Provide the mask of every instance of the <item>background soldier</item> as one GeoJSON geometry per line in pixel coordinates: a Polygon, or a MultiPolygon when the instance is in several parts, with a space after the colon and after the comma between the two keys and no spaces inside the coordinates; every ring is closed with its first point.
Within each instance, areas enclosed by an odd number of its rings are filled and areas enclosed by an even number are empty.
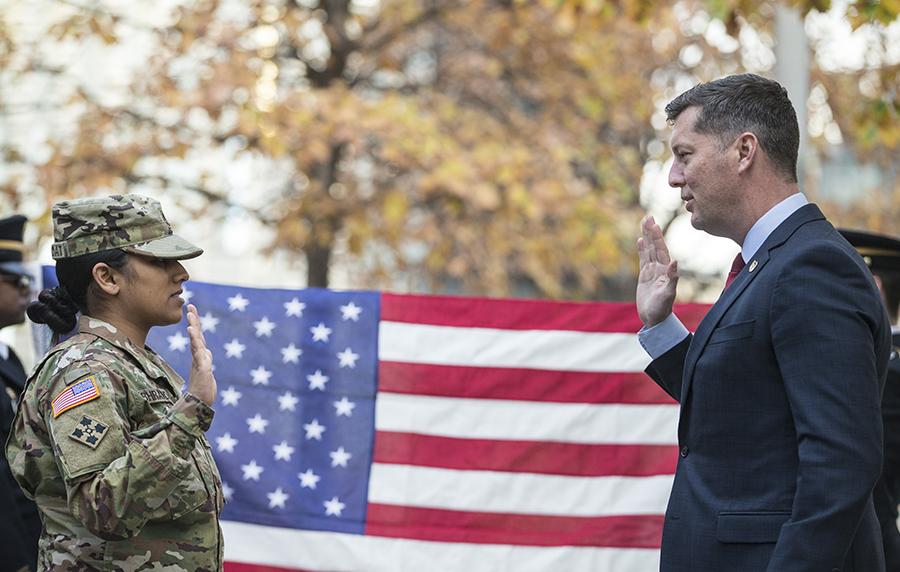
{"type": "Polygon", "coordinates": [[[882,402],[882,417],[884,429],[884,455],[883,472],[873,491],[873,498],[877,515],[882,529],[887,572],[900,572],[900,532],[897,527],[898,507],[900,500],[900,356],[897,349],[900,345],[900,329],[897,325],[898,313],[900,306],[900,240],[868,232],[840,229],[841,233],[860,253],[872,272],[880,291],[892,324],[892,340],[894,347],[891,357],[882,402]]]}
{"type": "MultiPolygon", "coordinates": [[[[36,570],[37,542],[41,529],[41,524],[35,504],[25,497],[12,476],[4,456],[0,456],[0,572],[36,570]]],[[[27,218],[20,215],[0,219],[0,329],[24,322],[25,310],[31,291],[31,277],[23,266],[23,228],[27,218]]],[[[26,373],[20,360],[11,348],[0,342],[0,444],[6,444],[14,414],[15,401],[24,388],[26,373]]]]}

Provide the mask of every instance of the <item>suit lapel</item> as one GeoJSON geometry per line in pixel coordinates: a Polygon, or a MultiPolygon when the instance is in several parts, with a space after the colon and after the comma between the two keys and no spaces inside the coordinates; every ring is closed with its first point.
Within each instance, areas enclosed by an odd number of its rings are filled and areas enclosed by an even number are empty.
{"type": "Polygon", "coordinates": [[[706,346],[712,333],[728,310],[757,276],[761,275],[770,258],[771,251],[786,242],[799,227],[808,222],[825,218],[816,205],[810,203],[800,208],[778,226],[760,247],[755,255],[730,286],[723,293],[698,326],[690,345],[685,361],[681,404],[686,403],[692,383],[694,371],[698,360],[706,346]]]}

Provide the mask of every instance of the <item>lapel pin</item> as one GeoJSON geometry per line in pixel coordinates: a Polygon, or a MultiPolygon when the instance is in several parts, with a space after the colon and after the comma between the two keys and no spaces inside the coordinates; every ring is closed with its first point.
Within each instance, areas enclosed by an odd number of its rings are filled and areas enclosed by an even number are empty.
{"type": "Polygon", "coordinates": [[[757,260],[753,260],[750,265],[748,271],[752,273],[758,265],[757,260]]]}

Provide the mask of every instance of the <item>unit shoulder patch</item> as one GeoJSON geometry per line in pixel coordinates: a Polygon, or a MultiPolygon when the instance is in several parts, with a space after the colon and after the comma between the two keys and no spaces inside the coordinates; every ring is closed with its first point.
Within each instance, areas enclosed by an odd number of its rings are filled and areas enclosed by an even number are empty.
{"type": "Polygon", "coordinates": [[[105,424],[95,420],[89,416],[83,415],[80,421],[69,435],[73,439],[92,448],[96,448],[97,446],[108,431],[109,426],[105,424]]]}
{"type": "Polygon", "coordinates": [[[55,418],[64,412],[78,406],[97,398],[100,396],[100,391],[94,375],[92,374],[77,382],[69,386],[52,399],[52,413],[55,418]]]}

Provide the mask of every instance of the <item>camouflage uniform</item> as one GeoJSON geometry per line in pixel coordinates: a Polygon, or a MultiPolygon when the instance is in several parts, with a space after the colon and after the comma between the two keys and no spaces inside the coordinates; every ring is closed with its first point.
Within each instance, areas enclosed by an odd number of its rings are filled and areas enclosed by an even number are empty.
{"type": "MultiPolygon", "coordinates": [[[[45,527],[39,543],[39,570],[55,571],[120,570],[124,572],[151,570],[185,572],[222,570],[223,541],[218,519],[223,503],[220,478],[204,433],[212,422],[213,410],[190,393],[181,394],[185,381],[150,348],[139,348],[112,324],[82,315],[76,335],[52,348],[35,369],[26,385],[6,449],[12,472],[24,491],[37,502],[45,527]]],[[[87,252],[97,251],[98,240],[81,225],[68,234],[75,243],[56,233],[69,254],[79,251],[78,239],[88,243],[87,252]]],[[[129,239],[128,226],[104,241],[114,249],[129,239]]],[[[111,219],[97,227],[108,236],[123,218],[111,219]]],[[[141,221],[134,213],[126,209],[126,220],[141,221]]],[[[111,200],[133,201],[133,195],[111,200]]],[[[151,250],[152,242],[136,247],[151,250]]],[[[149,218],[162,218],[161,210],[149,218]]]]}

